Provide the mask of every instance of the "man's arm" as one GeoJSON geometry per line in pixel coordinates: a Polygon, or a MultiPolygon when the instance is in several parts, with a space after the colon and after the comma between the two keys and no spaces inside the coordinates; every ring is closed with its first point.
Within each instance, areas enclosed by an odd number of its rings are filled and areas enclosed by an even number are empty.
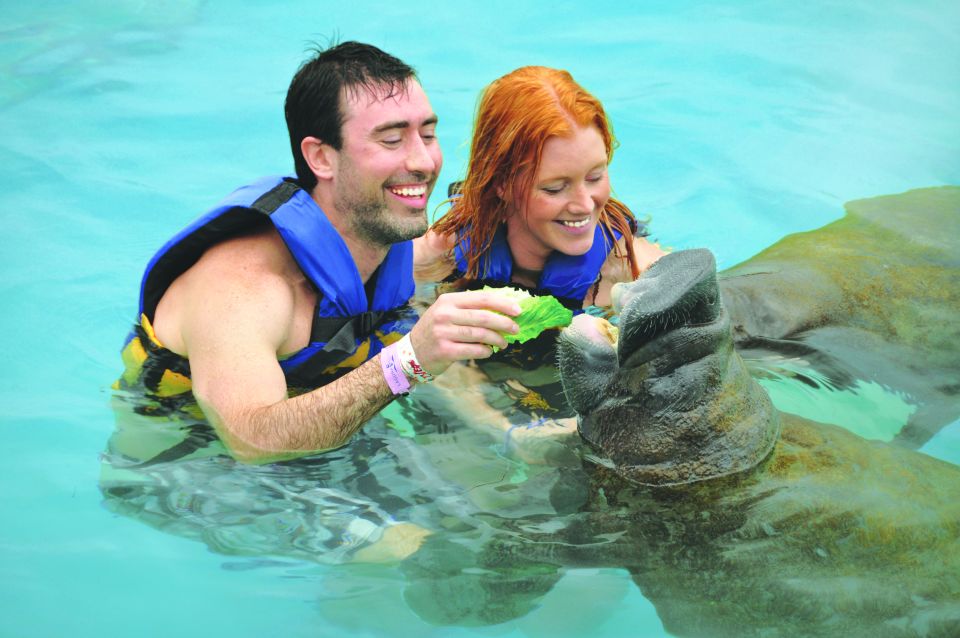
{"type": "MultiPolygon", "coordinates": [[[[378,356],[330,384],[296,397],[287,398],[286,382],[277,357],[295,324],[295,290],[279,275],[233,268],[207,273],[205,285],[193,286],[198,292],[185,307],[181,325],[184,345],[190,362],[194,393],[200,406],[232,454],[241,461],[268,462],[335,448],[345,444],[354,433],[394,397],[382,374],[378,356]]],[[[442,295],[414,327],[410,339],[422,366],[433,374],[440,374],[455,360],[490,356],[490,346],[506,347],[501,333],[516,331],[516,324],[507,316],[520,313],[515,303],[487,293],[471,292],[442,295]]]]}
{"type": "Polygon", "coordinates": [[[389,401],[391,394],[385,383],[379,388],[376,376],[377,368],[369,363],[356,371],[351,380],[340,379],[321,393],[310,393],[288,400],[286,382],[277,356],[289,342],[296,325],[296,287],[252,255],[240,254],[226,260],[209,260],[195,273],[181,302],[181,336],[190,364],[194,395],[205,414],[233,455],[241,460],[263,462],[296,456],[341,445],[361,423],[389,401]],[[342,397],[354,384],[366,401],[343,401],[342,397]]]}
{"type": "Polygon", "coordinates": [[[199,404],[232,454],[240,460],[252,462],[267,462],[292,458],[339,447],[345,444],[356,431],[394,398],[382,375],[378,355],[352,372],[317,390],[292,398],[286,398],[267,405],[245,405],[241,402],[231,404],[215,399],[204,399],[197,395],[199,404]],[[218,402],[224,409],[216,408],[218,402]]]}

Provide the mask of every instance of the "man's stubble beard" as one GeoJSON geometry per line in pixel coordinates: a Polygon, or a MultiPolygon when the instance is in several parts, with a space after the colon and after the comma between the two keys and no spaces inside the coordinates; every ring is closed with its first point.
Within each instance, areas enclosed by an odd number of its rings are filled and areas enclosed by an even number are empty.
{"type": "Polygon", "coordinates": [[[355,201],[340,209],[346,211],[350,216],[351,227],[355,234],[366,241],[383,246],[387,246],[416,238],[424,234],[428,227],[426,211],[422,210],[418,216],[402,220],[397,218],[383,202],[363,202],[355,201]]]}
{"type": "MultiPolygon", "coordinates": [[[[341,168],[340,177],[334,201],[335,208],[348,217],[352,232],[358,237],[373,244],[385,247],[422,236],[428,228],[426,209],[421,210],[417,215],[392,212],[385,197],[383,184],[371,192],[365,192],[351,164],[346,161],[341,168]]],[[[408,207],[408,211],[417,210],[408,207]]]]}

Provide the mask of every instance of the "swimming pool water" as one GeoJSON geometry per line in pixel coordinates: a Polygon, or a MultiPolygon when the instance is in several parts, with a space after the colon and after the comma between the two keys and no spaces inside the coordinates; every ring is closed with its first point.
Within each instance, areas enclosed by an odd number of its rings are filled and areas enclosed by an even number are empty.
{"type": "MultiPolygon", "coordinates": [[[[281,629],[288,636],[380,635],[667,636],[654,608],[622,569],[570,569],[522,616],[495,627],[434,626],[416,615],[404,599],[405,576],[394,567],[327,565],[289,556],[213,553],[206,543],[107,510],[98,486],[101,453],[114,427],[109,387],[120,370],[118,348],[133,318],[141,269],[160,243],[220,196],[254,176],[291,170],[282,114],[283,93],[309,42],[332,35],[372,42],[414,64],[441,120],[439,134],[446,158],[441,185],[462,176],[474,104],[483,84],[522,64],[564,67],[605,102],[620,142],[611,170],[615,193],[640,213],[651,215],[654,235],[669,247],[712,247],[721,267],[733,265],[789,232],[808,230],[840,217],[844,201],[960,181],[960,8],[952,2],[745,3],[659,2],[612,8],[569,2],[480,2],[416,8],[388,3],[230,3],[5,3],[0,12],[0,203],[7,236],[0,254],[4,362],[0,432],[7,467],[0,482],[0,636],[252,636],[281,629]]],[[[460,432],[455,446],[391,413],[369,426],[371,440],[412,455],[420,444],[476,471],[476,482],[492,482],[477,498],[506,498],[505,484],[535,485],[537,470],[518,463],[491,441],[460,432]]],[[[902,398],[872,387],[842,402],[847,413],[897,415],[908,410],[902,398]]],[[[923,449],[960,464],[960,425],[954,423],[923,449]]],[[[782,398],[798,410],[816,410],[819,399],[784,385],[782,398]]],[[[433,485],[430,497],[455,499],[444,485],[433,485]]]]}

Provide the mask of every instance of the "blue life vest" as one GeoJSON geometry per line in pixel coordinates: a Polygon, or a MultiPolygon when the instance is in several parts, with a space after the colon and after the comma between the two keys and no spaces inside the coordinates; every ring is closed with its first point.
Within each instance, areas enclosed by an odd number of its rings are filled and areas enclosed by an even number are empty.
{"type": "Polygon", "coordinates": [[[375,286],[369,304],[367,291],[345,243],[314,200],[290,178],[272,176],[238,189],[167,242],[148,264],[141,284],[140,313],[151,321],[162,296],[174,280],[194,264],[208,248],[227,239],[274,225],[299,267],[319,294],[308,346],[280,362],[289,386],[307,388],[322,385],[357,367],[380,352],[382,348],[410,331],[417,315],[407,304],[414,291],[412,242],[408,241],[393,245],[375,275],[375,286]]]}
{"type": "MultiPolygon", "coordinates": [[[[582,255],[570,256],[555,250],[548,258],[537,286],[530,291],[534,294],[552,295],[567,307],[575,311],[582,310],[583,303],[592,286],[597,282],[602,267],[615,243],[623,235],[613,230],[614,240],[599,223],[595,230],[594,241],[589,251],[582,255]]],[[[511,280],[513,264],[513,258],[507,241],[505,225],[501,224],[497,230],[489,249],[480,256],[476,286],[517,286],[511,280]]],[[[451,278],[462,278],[467,271],[466,253],[470,250],[470,239],[460,234],[454,250],[457,271],[451,278]]]]}

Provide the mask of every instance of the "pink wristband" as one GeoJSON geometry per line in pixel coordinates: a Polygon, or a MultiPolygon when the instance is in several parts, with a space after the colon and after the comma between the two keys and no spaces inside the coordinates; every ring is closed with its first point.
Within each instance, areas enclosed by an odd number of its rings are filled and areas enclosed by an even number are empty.
{"type": "Polygon", "coordinates": [[[401,366],[395,343],[382,349],[380,355],[380,361],[383,374],[388,386],[394,395],[401,396],[408,394],[410,390],[410,383],[408,378],[401,366]]]}

